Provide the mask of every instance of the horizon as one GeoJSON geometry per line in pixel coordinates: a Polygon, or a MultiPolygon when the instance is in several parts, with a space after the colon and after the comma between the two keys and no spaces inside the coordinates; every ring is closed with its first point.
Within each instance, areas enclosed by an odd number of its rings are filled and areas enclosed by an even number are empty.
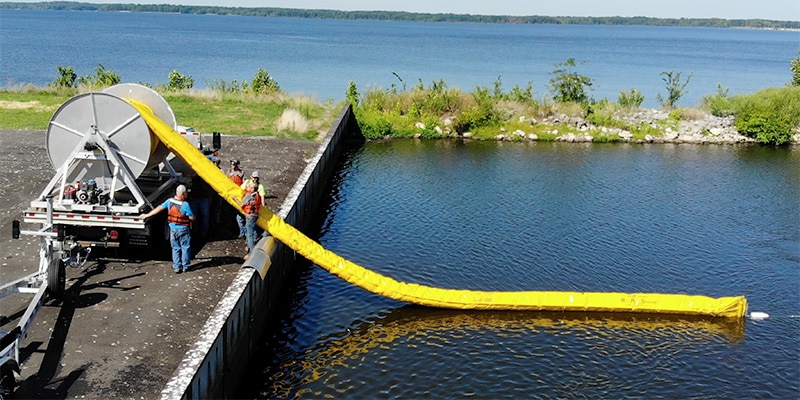
{"type": "MultiPolygon", "coordinates": [[[[378,7],[373,0],[232,0],[225,1],[212,0],[144,1],[135,3],[153,5],[158,4],[254,8],[277,8],[348,11],[381,11],[438,14],[458,14],[504,16],[596,17],[636,17],[682,19],[762,19],[780,21],[800,22],[800,0],[763,0],[759,2],[753,2],[749,0],[733,0],[725,2],[724,7],[717,1],[705,0],[674,0],[668,4],[623,0],[608,0],[600,4],[591,0],[563,0],[557,3],[520,0],[497,0],[491,3],[481,2],[465,2],[458,0],[442,0],[435,2],[420,0],[387,0],[380,2],[378,7]]],[[[114,0],[96,0],[94,1],[73,1],[77,3],[100,4],[131,4],[127,2],[114,0]]],[[[44,3],[40,0],[18,0],[16,1],[0,1],[0,3],[44,3]]]]}

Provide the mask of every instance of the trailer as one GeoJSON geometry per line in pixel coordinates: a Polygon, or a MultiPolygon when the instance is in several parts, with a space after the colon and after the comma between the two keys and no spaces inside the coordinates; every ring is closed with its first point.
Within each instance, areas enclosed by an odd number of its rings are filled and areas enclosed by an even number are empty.
{"type": "Polygon", "coordinates": [[[145,249],[168,247],[168,226],[164,215],[146,219],[139,217],[172,196],[178,184],[190,184],[193,171],[174,156],[150,129],[142,116],[131,102],[145,106],[207,156],[212,157],[221,147],[221,134],[213,132],[212,146],[203,145],[199,132],[177,125],[174,114],[168,103],[155,91],[139,84],[119,84],[98,92],[83,93],[69,99],[53,114],[46,132],[46,147],[48,159],[55,170],[53,178],[23,212],[22,221],[14,220],[12,237],[18,239],[23,235],[40,237],[39,266],[37,272],[0,286],[0,298],[20,293],[34,296],[16,327],[9,332],[0,332],[0,400],[7,398],[12,394],[19,368],[19,347],[40,308],[47,297],[60,298],[66,291],[66,267],[80,268],[100,249],[127,250],[118,254],[136,255],[145,249]]]}

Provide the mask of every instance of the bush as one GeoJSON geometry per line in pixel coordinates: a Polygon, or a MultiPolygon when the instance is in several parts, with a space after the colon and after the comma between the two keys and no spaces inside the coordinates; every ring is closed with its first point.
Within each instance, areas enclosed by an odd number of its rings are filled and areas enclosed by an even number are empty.
{"type": "Polygon", "coordinates": [[[252,80],[251,89],[253,93],[268,94],[274,93],[280,91],[280,88],[277,83],[270,75],[268,72],[262,69],[258,69],[257,73],[252,80]]]}
{"type": "Polygon", "coordinates": [[[121,82],[121,76],[113,71],[107,70],[105,68],[102,64],[98,64],[98,67],[96,67],[94,76],[90,75],[86,75],[78,78],[78,84],[91,87],[107,87],[115,85],[121,82]]]}
{"type": "Polygon", "coordinates": [[[636,108],[640,107],[644,100],[644,97],[641,92],[637,91],[635,88],[631,88],[629,92],[621,91],[618,100],[618,104],[623,107],[632,108],[636,108]]]}
{"type": "Polygon", "coordinates": [[[372,111],[362,111],[356,113],[357,119],[363,135],[368,139],[381,139],[392,134],[392,124],[380,113],[372,111]]]}
{"type": "Polygon", "coordinates": [[[791,141],[792,136],[800,124],[800,86],[789,86],[788,87],[767,89],[748,95],[735,96],[730,99],[736,114],[734,123],[740,134],[757,139],[758,143],[777,145],[781,145],[791,141]]]}
{"type": "Polygon", "coordinates": [[[681,81],[682,72],[668,71],[663,71],[659,74],[662,75],[662,80],[665,82],[667,91],[667,97],[665,98],[658,94],[656,99],[665,107],[672,108],[676,105],[678,101],[687,91],[685,90],[694,74],[690,73],[685,82],[681,81]]]}
{"type": "Polygon", "coordinates": [[[588,106],[590,99],[587,88],[591,87],[593,83],[592,79],[586,76],[581,75],[573,71],[574,68],[577,64],[574,58],[570,58],[564,62],[554,65],[558,68],[549,73],[554,76],[550,81],[549,86],[555,101],[564,103],[573,102],[588,106]]]}
{"type": "Polygon", "coordinates": [[[52,86],[60,88],[71,88],[75,87],[77,75],[74,71],[74,67],[68,67],[56,66],[60,76],[53,81],[52,86]]]}
{"type": "Polygon", "coordinates": [[[707,95],[702,98],[701,103],[704,107],[710,111],[712,115],[721,117],[733,115],[734,113],[733,106],[728,96],[729,88],[725,88],[720,84],[718,82],[717,89],[717,93],[714,95],[707,95]]]}
{"type": "Polygon", "coordinates": [[[348,89],[346,93],[346,98],[347,102],[351,104],[353,107],[357,107],[359,104],[359,95],[356,84],[351,80],[348,85],[348,89]]]}
{"type": "Polygon", "coordinates": [[[192,77],[179,73],[177,69],[172,71],[169,75],[169,81],[167,85],[167,90],[174,90],[178,91],[191,89],[194,85],[194,81],[192,77]]]}
{"type": "Polygon", "coordinates": [[[790,67],[792,75],[792,79],[791,84],[793,86],[800,86],[800,51],[798,51],[798,57],[792,59],[790,63],[790,67]]]}

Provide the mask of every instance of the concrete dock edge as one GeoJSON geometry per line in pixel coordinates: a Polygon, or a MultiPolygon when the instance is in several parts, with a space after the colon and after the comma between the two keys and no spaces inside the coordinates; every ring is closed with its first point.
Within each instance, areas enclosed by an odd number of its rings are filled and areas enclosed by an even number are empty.
{"type": "MultiPolygon", "coordinates": [[[[198,334],[196,339],[161,392],[161,399],[234,398],[246,372],[248,356],[261,341],[261,335],[274,314],[277,298],[286,290],[285,283],[297,258],[293,250],[267,236],[257,244],[255,253],[236,276],[198,334]]],[[[337,119],[289,193],[277,214],[293,227],[305,232],[318,216],[317,209],[320,201],[328,191],[332,175],[346,146],[364,140],[351,106],[347,105],[341,111],[337,119]]]]}

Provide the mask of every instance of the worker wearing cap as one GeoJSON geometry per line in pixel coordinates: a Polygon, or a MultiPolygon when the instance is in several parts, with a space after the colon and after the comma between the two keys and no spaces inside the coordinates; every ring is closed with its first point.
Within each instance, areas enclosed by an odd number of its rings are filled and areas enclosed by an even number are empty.
{"type": "Polygon", "coordinates": [[[248,182],[254,182],[257,186],[257,191],[264,199],[266,195],[266,191],[264,187],[260,182],[260,176],[259,171],[255,170],[251,173],[250,177],[244,181],[240,186],[243,190],[247,190],[246,189],[248,182]]]}
{"type": "Polygon", "coordinates": [[[240,161],[237,159],[230,159],[230,167],[227,174],[230,179],[235,183],[240,186],[244,183],[244,179],[245,175],[243,171],[240,166],[240,161]]]}
{"type": "Polygon", "coordinates": [[[174,197],[166,200],[160,205],[147,213],[140,215],[140,218],[147,219],[159,213],[164,210],[168,210],[168,219],[170,230],[170,241],[172,249],[173,269],[176,273],[188,272],[191,255],[191,240],[190,226],[195,217],[186,198],[187,187],[183,185],[179,185],[176,189],[176,193],[174,197]]]}
{"type": "Polygon", "coordinates": [[[245,224],[246,240],[246,252],[249,253],[254,247],[256,236],[256,224],[261,206],[262,206],[262,198],[256,189],[256,183],[253,181],[249,181],[247,185],[244,196],[239,202],[239,203],[242,208],[246,222],[245,224]]]}
{"type": "MultiPolygon", "coordinates": [[[[250,178],[246,179],[240,187],[244,190],[247,190],[247,186],[251,183],[254,183],[256,186],[258,194],[260,195],[262,200],[262,204],[264,204],[263,202],[266,197],[266,191],[264,187],[260,182],[260,176],[259,171],[255,170],[251,172],[250,178]]],[[[246,220],[244,216],[240,214],[237,214],[237,222],[240,229],[240,233],[244,233],[246,238],[246,220]]]]}

